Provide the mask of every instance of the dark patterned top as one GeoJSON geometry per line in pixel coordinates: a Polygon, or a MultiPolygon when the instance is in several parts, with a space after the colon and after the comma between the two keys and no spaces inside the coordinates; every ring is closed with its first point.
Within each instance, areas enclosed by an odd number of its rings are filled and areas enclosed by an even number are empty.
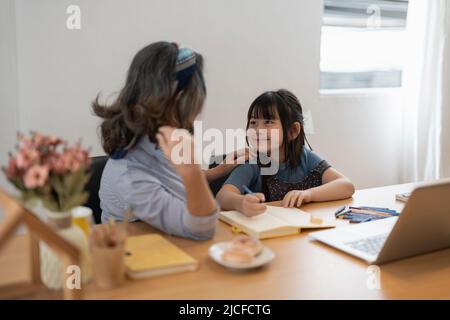
{"type": "Polygon", "coordinates": [[[308,173],[301,181],[293,183],[287,182],[281,180],[275,176],[267,177],[267,179],[263,179],[263,191],[265,195],[267,201],[278,201],[283,199],[286,194],[290,191],[295,190],[305,190],[316,187],[322,185],[322,176],[325,170],[331,167],[326,161],[327,160],[322,160],[319,164],[308,173]]]}
{"type": "Polygon", "coordinates": [[[244,194],[243,185],[247,186],[254,192],[264,192],[267,201],[274,201],[283,199],[286,193],[292,190],[304,190],[322,185],[322,176],[325,171],[331,167],[327,162],[314,152],[304,147],[302,153],[300,164],[297,168],[292,169],[284,163],[280,164],[277,173],[271,176],[265,176],[261,175],[261,170],[259,166],[255,164],[245,164],[237,167],[230,175],[224,184],[231,184],[238,188],[244,194]]]}

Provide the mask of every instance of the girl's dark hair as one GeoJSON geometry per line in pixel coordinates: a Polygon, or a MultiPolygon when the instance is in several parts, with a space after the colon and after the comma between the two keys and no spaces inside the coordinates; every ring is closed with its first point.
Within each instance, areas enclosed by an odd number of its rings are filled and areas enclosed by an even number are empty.
{"type": "Polygon", "coordinates": [[[282,89],[277,91],[269,91],[262,94],[253,101],[248,111],[247,118],[247,130],[249,127],[250,119],[274,119],[279,118],[282,124],[283,136],[283,149],[285,161],[291,169],[295,169],[300,163],[302,150],[306,142],[310,148],[311,148],[304,132],[304,121],[302,107],[296,96],[288,90],[282,89]],[[295,122],[300,122],[301,128],[299,135],[294,139],[289,139],[289,131],[295,122]]]}
{"type": "Polygon", "coordinates": [[[176,44],[168,42],[157,42],[149,45],[140,50],[133,59],[128,71],[125,85],[114,102],[110,105],[104,105],[99,102],[99,95],[91,105],[95,114],[103,119],[100,126],[102,145],[105,152],[110,155],[116,150],[133,147],[142,136],[148,135],[151,141],[156,143],[156,134],[160,126],[167,125],[192,130],[193,122],[202,109],[206,94],[206,88],[203,76],[203,57],[196,52],[196,68],[182,92],[176,92],[176,74],[175,70],[178,48],[176,44]]]}

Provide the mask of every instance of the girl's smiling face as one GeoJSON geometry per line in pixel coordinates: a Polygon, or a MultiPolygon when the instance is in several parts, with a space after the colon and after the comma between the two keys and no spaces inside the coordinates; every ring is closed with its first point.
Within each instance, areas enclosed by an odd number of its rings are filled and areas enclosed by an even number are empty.
{"type": "Polygon", "coordinates": [[[250,106],[247,115],[247,139],[250,149],[250,155],[253,156],[257,153],[264,158],[268,156],[270,162],[287,163],[290,167],[295,168],[299,165],[302,149],[306,139],[303,127],[303,121],[302,108],[299,101],[292,92],[282,89],[277,91],[269,91],[262,94],[255,99],[250,106]]]}
{"type": "Polygon", "coordinates": [[[265,153],[268,155],[273,155],[275,151],[279,152],[280,147],[283,142],[283,130],[281,122],[279,118],[277,117],[270,119],[252,117],[249,121],[247,133],[251,147],[256,147],[256,150],[260,153],[265,153]]]}

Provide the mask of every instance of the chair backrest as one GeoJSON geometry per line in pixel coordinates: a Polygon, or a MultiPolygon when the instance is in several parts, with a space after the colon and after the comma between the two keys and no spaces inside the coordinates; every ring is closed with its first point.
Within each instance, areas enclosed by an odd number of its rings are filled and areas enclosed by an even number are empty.
{"type": "Polygon", "coordinates": [[[89,197],[87,201],[84,205],[92,209],[95,223],[97,224],[101,223],[101,216],[100,199],[98,194],[100,187],[100,183],[103,171],[109,156],[97,156],[95,157],[91,157],[91,166],[90,171],[91,177],[89,181],[86,185],[85,190],[89,193],[89,197]]]}
{"type": "MultiPolygon", "coordinates": [[[[231,173],[231,172],[226,175],[219,178],[209,183],[209,186],[214,196],[215,197],[231,173]]],[[[216,156],[212,156],[209,163],[209,169],[216,167],[219,163],[225,159],[226,155],[220,155],[216,156]]]]}

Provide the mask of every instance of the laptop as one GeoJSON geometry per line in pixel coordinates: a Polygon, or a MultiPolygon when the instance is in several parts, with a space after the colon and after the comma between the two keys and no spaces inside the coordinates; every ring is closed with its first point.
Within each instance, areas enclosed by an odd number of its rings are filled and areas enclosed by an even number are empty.
{"type": "Polygon", "coordinates": [[[399,216],[357,224],[345,227],[310,233],[311,238],[319,241],[348,253],[364,260],[371,264],[379,264],[450,247],[450,180],[446,179],[436,183],[424,185],[416,188],[412,193],[399,216]]]}

